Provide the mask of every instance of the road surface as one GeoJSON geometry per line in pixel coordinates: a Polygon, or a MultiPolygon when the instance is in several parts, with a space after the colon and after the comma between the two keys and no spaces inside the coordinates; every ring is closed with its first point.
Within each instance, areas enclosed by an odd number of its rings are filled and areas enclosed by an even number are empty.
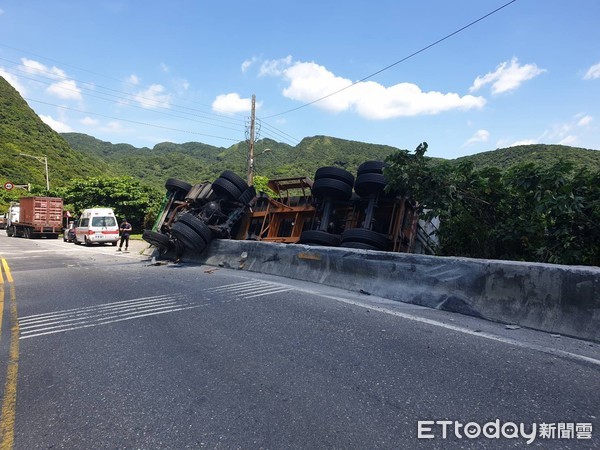
{"type": "Polygon", "coordinates": [[[505,325],[304,282],[228,269],[172,263],[155,265],[133,245],[131,253],[117,253],[112,246],[87,247],[51,240],[9,238],[0,234],[1,275],[0,386],[1,391],[0,448],[148,448],[313,448],[600,448],[600,345],[525,329],[507,329],[505,325]]]}

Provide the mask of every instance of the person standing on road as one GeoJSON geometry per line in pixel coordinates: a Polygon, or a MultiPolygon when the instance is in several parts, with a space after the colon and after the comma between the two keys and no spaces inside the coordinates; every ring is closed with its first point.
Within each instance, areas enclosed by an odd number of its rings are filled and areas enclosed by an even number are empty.
{"type": "Polygon", "coordinates": [[[125,251],[129,250],[128,249],[129,239],[132,229],[131,225],[127,220],[125,217],[124,219],[120,226],[120,240],[119,247],[117,251],[121,251],[122,249],[123,243],[125,243],[125,251]]]}

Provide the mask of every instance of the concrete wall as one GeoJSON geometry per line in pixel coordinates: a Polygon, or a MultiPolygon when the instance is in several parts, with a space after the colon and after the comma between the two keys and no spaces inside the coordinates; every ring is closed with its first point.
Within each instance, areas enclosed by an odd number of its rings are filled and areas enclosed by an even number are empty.
{"type": "Polygon", "coordinates": [[[337,248],[316,247],[247,241],[215,240],[202,255],[184,255],[184,260],[216,266],[222,266],[309,281],[356,291],[362,290],[388,299],[481,317],[491,320],[520,325],[549,332],[600,342],[600,267],[570,266],[461,258],[443,257],[337,248]]]}

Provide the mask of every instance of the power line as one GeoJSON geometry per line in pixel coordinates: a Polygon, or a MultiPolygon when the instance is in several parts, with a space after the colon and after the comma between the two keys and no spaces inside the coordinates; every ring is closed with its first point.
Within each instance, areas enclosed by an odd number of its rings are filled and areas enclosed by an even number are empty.
{"type": "Polygon", "coordinates": [[[279,116],[293,112],[321,101],[333,96],[373,77],[409,59],[425,51],[438,44],[463,31],[492,15],[512,4],[518,0],[512,0],[507,3],[473,21],[459,29],[428,45],[393,63],[345,87],[310,102],[282,112],[265,117],[265,119],[279,116]]]}
{"type": "MultiPolygon", "coordinates": [[[[154,109],[152,112],[171,117],[187,120],[195,123],[199,123],[232,131],[239,131],[239,129],[207,122],[189,117],[182,116],[164,111],[154,109]]],[[[111,102],[114,100],[92,94],[86,93],[86,96],[99,99],[107,102],[111,102]]],[[[40,83],[51,84],[36,78],[21,76],[23,78],[29,79],[40,83]]],[[[129,107],[148,111],[148,109],[135,104],[128,104],[129,107]]],[[[119,100],[135,100],[133,99],[126,99],[110,94],[102,93],[108,96],[115,97],[119,100]]],[[[61,87],[61,89],[72,92],[79,92],[78,90],[61,87]]],[[[93,90],[81,87],[80,89],[87,90],[94,92],[93,90]]],[[[87,111],[84,113],[94,114],[94,113],[87,111]]],[[[164,107],[159,107],[163,109],[169,109],[164,107]]],[[[206,119],[210,121],[210,118],[206,119]]]]}
{"type": "Polygon", "coordinates": [[[197,135],[219,139],[232,141],[239,142],[239,139],[230,138],[219,136],[195,132],[187,130],[175,129],[177,128],[168,127],[127,119],[125,119],[107,115],[85,111],[79,109],[68,107],[63,105],[59,105],[34,99],[25,98],[25,100],[46,105],[51,106],[82,113],[89,114],[110,119],[156,128],[185,133],[197,135]]]}
{"type": "MultiPolygon", "coordinates": [[[[38,79],[41,78],[55,82],[58,80],[71,80],[81,84],[78,89],[101,94],[116,98],[120,100],[124,100],[137,102],[144,101],[151,102],[157,105],[157,108],[167,109],[178,108],[184,110],[178,112],[195,116],[198,112],[198,116],[216,122],[238,125],[241,119],[233,119],[226,116],[227,120],[216,119],[210,116],[215,116],[220,118],[225,117],[219,114],[207,113],[196,109],[149,98],[138,94],[132,94],[70,77],[56,75],[48,71],[40,69],[36,69],[34,73],[18,68],[13,67],[8,69],[12,73],[18,72],[37,76],[35,78],[19,75],[20,77],[44,83],[38,79]],[[103,92],[99,92],[94,89],[84,87],[87,85],[92,85],[110,92],[114,92],[120,95],[103,92]],[[50,76],[44,77],[38,73],[44,73],[50,76]],[[194,112],[194,114],[187,112],[188,110],[194,112]]],[[[19,66],[19,63],[0,57],[0,60],[19,66]]],[[[75,92],[80,92],[75,89],[70,89],[64,86],[59,86],[60,89],[75,92]]],[[[109,101],[105,98],[90,94],[85,94],[91,97],[109,101]]]]}
{"type": "MultiPolygon", "coordinates": [[[[0,47],[6,48],[24,53],[55,63],[80,71],[85,72],[104,78],[122,83],[127,84],[133,87],[141,87],[136,84],[128,81],[113,77],[83,68],[66,63],[58,60],[34,53],[29,51],[17,48],[6,44],[0,43],[0,47]]],[[[194,103],[204,107],[213,108],[213,105],[208,105],[198,102],[192,102],[190,103],[194,103]]],[[[9,61],[14,64],[20,64],[13,61],[9,61]]],[[[220,117],[226,117],[222,115],[214,114],[220,117]]],[[[112,89],[103,87],[103,89],[112,90],[112,89]]]]}

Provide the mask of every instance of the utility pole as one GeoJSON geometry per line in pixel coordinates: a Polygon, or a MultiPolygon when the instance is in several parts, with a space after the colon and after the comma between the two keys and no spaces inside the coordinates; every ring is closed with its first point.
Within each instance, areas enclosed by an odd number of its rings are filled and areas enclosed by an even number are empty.
{"type": "Polygon", "coordinates": [[[248,160],[247,177],[247,181],[248,185],[253,185],[254,169],[254,157],[255,123],[255,94],[252,95],[251,114],[250,130],[249,147],[248,160]]]}
{"type": "Polygon", "coordinates": [[[18,155],[32,158],[44,163],[45,165],[46,190],[49,191],[50,189],[49,178],[47,154],[42,157],[27,154],[21,153],[18,155]]]}

